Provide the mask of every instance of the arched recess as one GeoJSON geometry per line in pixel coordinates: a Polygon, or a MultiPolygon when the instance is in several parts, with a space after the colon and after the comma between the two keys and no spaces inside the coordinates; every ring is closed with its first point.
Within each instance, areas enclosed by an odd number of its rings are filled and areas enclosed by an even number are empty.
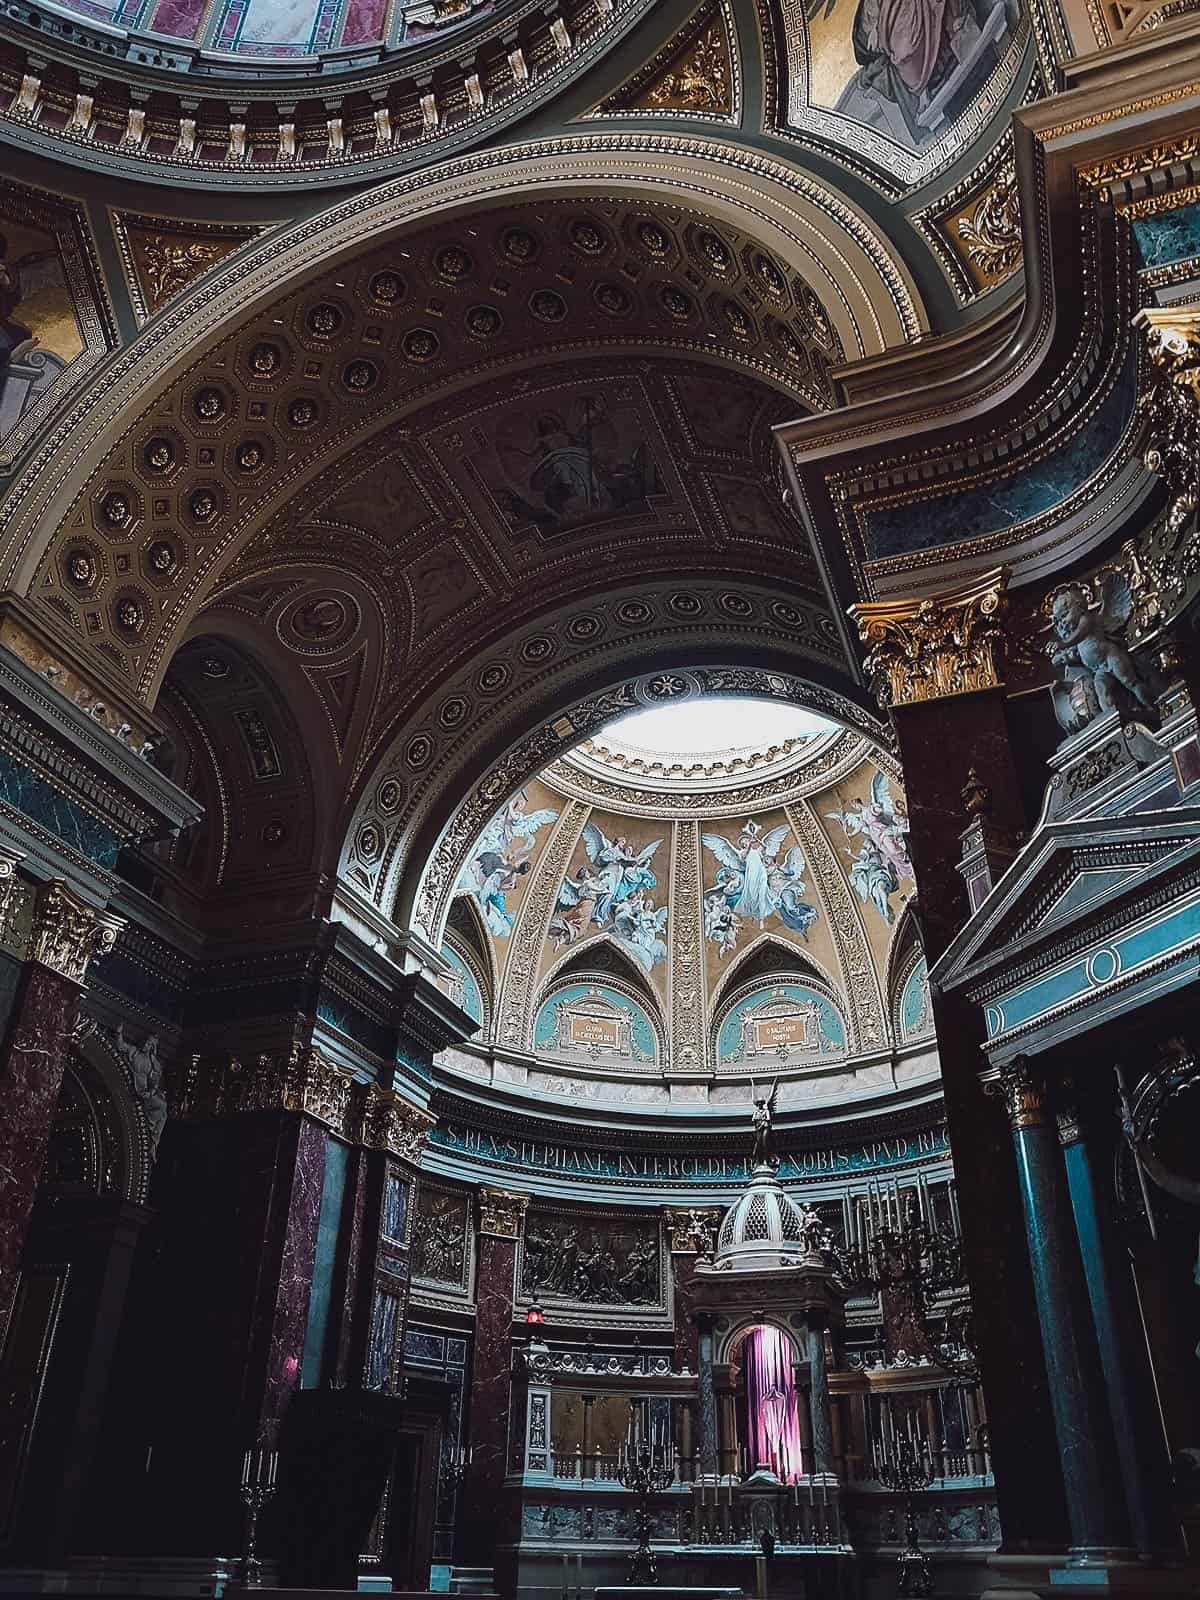
{"type": "Polygon", "coordinates": [[[436,945],[459,875],[477,838],[501,804],[559,755],[623,712],[694,694],[739,694],[775,698],[810,708],[886,746],[891,736],[838,663],[841,652],[819,633],[816,621],[799,637],[779,616],[798,617],[797,609],[761,591],[697,584],[615,593],[607,602],[562,615],[553,631],[542,618],[508,640],[507,658],[521,662],[533,643],[549,663],[530,672],[527,685],[495,702],[480,694],[480,685],[492,669],[516,677],[499,659],[471,669],[446,687],[442,706],[470,696],[474,716],[463,716],[453,737],[438,729],[436,704],[419,725],[397,737],[358,807],[348,835],[340,871],[346,884],[436,945]],[[570,650],[573,626],[586,621],[586,645],[570,650]],[[455,792],[465,797],[447,816],[444,799],[455,792]],[[646,673],[647,657],[657,662],[656,670],[646,673]]]}
{"type": "MultiPolygon", "coordinates": [[[[106,363],[102,379],[72,400],[70,410],[25,465],[8,496],[8,535],[0,555],[0,580],[6,588],[36,596],[66,543],[89,527],[104,474],[126,449],[140,418],[152,412],[176,418],[212,361],[221,369],[213,384],[230,386],[225,403],[255,417],[251,395],[278,383],[281,371],[256,359],[273,330],[271,308],[325,274],[333,278],[362,255],[364,239],[377,251],[436,219],[457,220],[485,207],[598,196],[685,207],[737,230],[800,275],[847,359],[874,354],[919,336],[928,322],[908,272],[862,210],[809,175],[720,139],[608,131],[518,144],[440,164],[346,200],[254,247],[155,318],[133,344],[106,363]],[[244,351],[236,346],[242,331],[253,340],[244,351]],[[228,345],[213,351],[214,328],[228,345]]],[[[286,453],[272,451],[221,505],[198,547],[171,561],[152,582],[156,593],[130,628],[137,635],[128,668],[137,693],[152,704],[175,648],[222,572],[278,506],[346,447],[347,428],[323,429],[317,416],[312,433],[286,453]]],[[[360,434],[384,427],[403,409],[376,404],[357,411],[351,430],[360,434]]],[[[410,397],[423,353],[414,349],[403,392],[410,397]]],[[[736,354],[736,326],[728,362],[754,372],[762,364],[736,354]]],[[[93,539],[103,557],[106,536],[101,528],[93,539]]],[[[357,383],[346,368],[343,390],[357,383]]]]}
{"type": "Polygon", "coordinates": [[[709,1045],[716,1072],[734,1071],[774,1077],[781,1072],[796,1072],[845,1059],[849,1030],[845,998],[834,987],[805,969],[758,976],[725,991],[722,1005],[714,1006],[709,1045]]]}
{"type": "Polygon", "coordinates": [[[261,635],[256,638],[241,619],[233,618],[219,632],[198,632],[175,654],[163,701],[180,743],[163,757],[173,776],[205,804],[205,816],[181,841],[150,845],[131,866],[131,875],[164,904],[184,902],[201,926],[214,899],[268,896],[284,915],[289,893],[311,898],[314,877],[330,847],[333,760],[327,748],[322,759],[320,725],[313,722],[319,739],[308,738],[292,708],[303,685],[290,682],[286,663],[266,659],[261,635]]]}
{"type": "Polygon", "coordinates": [[[447,920],[442,943],[452,942],[461,956],[477,974],[489,1031],[494,1021],[498,1000],[499,974],[492,942],[487,934],[476,900],[470,896],[458,896],[453,900],[447,920]]]}
{"type": "Polygon", "coordinates": [[[642,986],[624,977],[592,970],[581,965],[544,983],[533,1010],[533,1030],[530,1046],[539,1059],[647,1072],[655,1071],[666,1064],[667,1052],[660,1010],[651,1003],[642,986]]]}
{"type": "Polygon", "coordinates": [[[802,981],[813,980],[818,988],[829,993],[831,999],[837,995],[837,987],[833,979],[811,955],[771,932],[762,932],[736,956],[710,995],[710,1008],[714,1016],[724,1009],[734,990],[747,987],[757,980],[767,981],[776,976],[798,978],[802,981]]]}
{"type": "Polygon", "coordinates": [[[95,1028],[83,1031],[69,1052],[64,1080],[39,1185],[40,1193],[114,1195],[135,1204],[145,1204],[155,1154],[148,1120],[134,1090],[129,1072],[108,1036],[95,1028]]]}
{"type": "Polygon", "coordinates": [[[934,1033],[923,947],[914,906],[911,901],[905,904],[898,920],[888,952],[886,980],[890,1025],[894,1042],[898,1046],[932,1038],[934,1033]]]}
{"type": "MultiPolygon", "coordinates": [[[[647,1013],[657,1041],[656,1058],[663,1063],[669,1059],[670,1042],[668,1025],[659,999],[641,968],[607,932],[602,932],[571,948],[550,966],[542,980],[537,1001],[531,1012],[533,1030],[536,1037],[536,1016],[553,990],[571,982],[578,983],[614,981],[619,989],[626,991],[647,1013]]],[[[529,1044],[535,1047],[533,1037],[529,1044]]]]}

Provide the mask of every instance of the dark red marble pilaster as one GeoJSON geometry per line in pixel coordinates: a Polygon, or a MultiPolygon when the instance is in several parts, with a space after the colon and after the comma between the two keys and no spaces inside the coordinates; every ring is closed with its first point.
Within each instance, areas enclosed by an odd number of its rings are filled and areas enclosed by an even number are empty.
{"type": "Polygon", "coordinates": [[[695,1252],[672,1251],[671,1260],[673,1278],[674,1320],[674,1366],[677,1371],[685,1368],[694,1373],[698,1371],[698,1327],[695,1314],[695,1298],[693,1273],[697,1257],[695,1252]]]}
{"type": "Polygon", "coordinates": [[[299,1112],[261,1109],[200,1122],[169,1122],[160,1150],[151,1200],[160,1209],[151,1240],[152,1264],[139,1282],[126,1365],[141,1381],[129,1385],[126,1433],[137,1433],[136,1456],[153,1462],[134,1518],[126,1526],[125,1547],[182,1555],[237,1549],[241,1514],[236,1492],[242,1450],[274,1441],[292,1392],[299,1385],[322,1195],[327,1134],[324,1128],[299,1112]]]}
{"type": "MultiPolygon", "coordinates": [[[[1061,1548],[1067,1541],[1066,1509],[1015,1166],[1006,1119],[979,1084],[983,1014],[960,995],[931,996],[963,1225],[965,1258],[976,1314],[974,1324],[990,1421],[990,1439],[1005,1549],[1061,1548]]],[[[989,690],[894,708],[910,826],[910,845],[918,886],[918,910],[927,959],[931,967],[967,920],[966,888],[957,870],[960,836],[966,820],[962,792],[971,767],[991,792],[991,816],[997,826],[1014,835],[1029,825],[1001,690],[989,690]]]]}
{"type": "Polygon", "coordinates": [[[509,1415],[512,1378],[514,1296],[518,1228],[524,1199],[484,1190],[476,1276],[476,1320],[473,1346],[468,1441],[473,1455],[465,1482],[460,1527],[463,1564],[474,1567],[492,1567],[497,1546],[506,1535],[503,1488],[507,1469],[509,1415]]]}
{"type": "Polygon", "coordinates": [[[38,962],[29,961],[22,972],[8,1030],[0,1054],[0,1248],[0,1337],[6,1325],[16,1287],[22,1247],[27,1231],[63,1079],[70,1036],[76,1022],[81,991],[79,985],[38,962]]]}

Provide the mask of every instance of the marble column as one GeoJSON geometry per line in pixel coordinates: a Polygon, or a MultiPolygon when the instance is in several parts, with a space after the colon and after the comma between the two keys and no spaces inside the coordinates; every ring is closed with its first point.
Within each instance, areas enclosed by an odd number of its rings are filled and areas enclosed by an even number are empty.
{"type": "Polygon", "coordinates": [[[28,916],[32,900],[27,959],[19,974],[0,1054],[0,1227],[0,1342],[10,1313],[17,1282],[21,1254],[54,1118],[89,959],[112,950],[121,922],[85,904],[60,880],[49,880],[32,893],[14,879],[11,858],[0,859],[0,920],[7,934],[9,921],[28,916]]]}
{"type": "Polygon", "coordinates": [[[527,1197],[486,1187],[479,1194],[479,1228],[476,1276],[476,1317],[473,1343],[468,1441],[472,1455],[462,1497],[461,1546],[465,1565],[477,1569],[494,1567],[496,1549],[509,1528],[503,1492],[508,1462],[510,1396],[512,1385],[514,1299],[518,1238],[527,1197]]]}
{"type": "Polygon", "coordinates": [[[1173,1495],[1169,1462],[1146,1344],[1136,1309],[1136,1291],[1129,1259],[1122,1260],[1104,1184],[1098,1180],[1092,1146],[1076,1105],[1068,1099],[1058,1114],[1059,1136],[1115,1436],[1125,1494],[1136,1545],[1143,1554],[1179,1552],[1180,1528],[1172,1509],[1173,1495]]]}
{"type": "Polygon", "coordinates": [[[813,1447],[813,1472],[820,1474],[832,1474],[835,1470],[830,1401],[825,1344],[825,1330],[823,1322],[810,1319],[808,1326],[808,1354],[809,1358],[811,1423],[813,1447]]]}
{"type": "Polygon", "coordinates": [[[1002,1069],[998,1083],[1008,1112],[1024,1209],[1033,1282],[1067,1504],[1073,1563],[1084,1564],[1129,1551],[1129,1525],[1119,1486],[1116,1445],[1105,1399],[1105,1388],[1058,1137],[1040,1073],[1030,1061],[1019,1058],[1002,1069]]]}
{"type": "MultiPolygon", "coordinates": [[[[979,1049],[984,1036],[981,1010],[962,995],[931,992],[947,1123],[953,1152],[962,1224],[964,1261],[974,1303],[979,1308],[1003,1307],[1003,1315],[977,1315],[974,1332],[990,1413],[989,1433],[1005,1554],[1059,1548],[1067,1536],[1067,1515],[1026,1242],[1024,1216],[1007,1129],[988,1104],[978,1078],[979,1049]]],[[[919,889],[919,917],[926,959],[931,966],[961,929],[968,916],[967,894],[958,872],[959,839],[965,818],[963,792],[972,765],[990,790],[991,818],[1011,834],[1029,826],[1000,688],[893,706],[910,827],[909,843],[919,889]]]]}
{"type": "Polygon", "coordinates": [[[711,1314],[700,1314],[698,1318],[698,1356],[699,1396],[698,1419],[699,1431],[698,1450],[700,1473],[707,1478],[713,1477],[718,1471],[717,1456],[718,1445],[717,1408],[714,1365],[715,1340],[714,1319],[711,1314]]]}

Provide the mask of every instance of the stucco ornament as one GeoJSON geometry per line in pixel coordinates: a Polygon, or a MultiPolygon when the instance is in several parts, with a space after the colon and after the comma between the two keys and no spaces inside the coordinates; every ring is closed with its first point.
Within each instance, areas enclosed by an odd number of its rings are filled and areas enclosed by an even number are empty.
{"type": "Polygon", "coordinates": [[[1133,597],[1128,583],[1118,571],[1104,574],[1096,591],[1086,583],[1071,583],[1055,591],[1049,598],[1050,625],[1054,636],[1047,648],[1053,665],[1062,672],[1062,679],[1051,688],[1056,717],[1068,734],[1078,732],[1096,717],[1115,710],[1127,721],[1142,713],[1156,714],[1153,694],[1141,668],[1118,636],[1133,613],[1133,597]]]}

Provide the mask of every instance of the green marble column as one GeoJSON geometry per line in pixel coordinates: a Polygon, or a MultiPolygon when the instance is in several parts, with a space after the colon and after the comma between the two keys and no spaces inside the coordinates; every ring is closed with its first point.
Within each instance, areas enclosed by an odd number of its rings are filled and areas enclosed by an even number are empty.
{"type": "Polygon", "coordinates": [[[1022,1057],[1003,1068],[999,1081],[1010,1119],[1038,1313],[1067,1503],[1073,1563],[1082,1565],[1131,1554],[1128,1520],[1121,1491],[1118,1459],[1059,1141],[1053,1117],[1048,1110],[1041,1073],[1022,1057]]]}
{"type": "Polygon", "coordinates": [[[1136,1309],[1136,1289],[1129,1260],[1122,1260],[1120,1242],[1113,1236],[1114,1222],[1095,1168],[1095,1159],[1076,1107],[1069,1103],[1059,1109],[1058,1126],[1069,1191],[1116,1440],[1122,1479],[1138,1552],[1178,1554],[1181,1530],[1174,1512],[1169,1463],[1147,1351],[1136,1309]]]}

